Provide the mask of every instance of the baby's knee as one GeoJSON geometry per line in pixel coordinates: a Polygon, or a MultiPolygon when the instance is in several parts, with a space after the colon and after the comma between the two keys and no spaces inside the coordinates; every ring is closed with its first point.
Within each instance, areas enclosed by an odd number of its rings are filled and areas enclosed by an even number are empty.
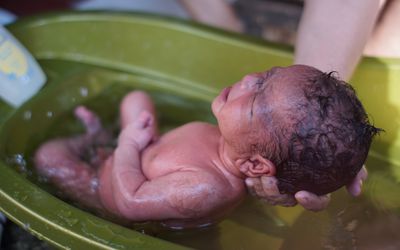
{"type": "Polygon", "coordinates": [[[45,171],[48,166],[56,165],[54,163],[55,157],[59,155],[58,145],[54,141],[50,141],[40,146],[40,148],[35,152],[34,161],[35,166],[39,172],[47,172],[45,171]]]}
{"type": "Polygon", "coordinates": [[[35,153],[34,160],[34,164],[37,171],[42,175],[49,178],[55,176],[62,175],[70,172],[70,166],[74,164],[79,164],[78,160],[80,157],[77,153],[69,149],[66,139],[56,139],[41,145],[39,149],[35,153]]]}

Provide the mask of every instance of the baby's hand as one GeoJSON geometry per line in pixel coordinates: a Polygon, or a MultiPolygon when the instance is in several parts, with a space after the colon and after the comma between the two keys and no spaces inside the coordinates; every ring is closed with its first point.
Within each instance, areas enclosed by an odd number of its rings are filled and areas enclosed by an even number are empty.
{"type": "Polygon", "coordinates": [[[137,120],[129,124],[121,131],[118,144],[125,143],[134,144],[136,148],[140,151],[144,149],[150,142],[154,136],[154,127],[153,129],[154,118],[152,114],[144,110],[139,116],[137,120]]]}

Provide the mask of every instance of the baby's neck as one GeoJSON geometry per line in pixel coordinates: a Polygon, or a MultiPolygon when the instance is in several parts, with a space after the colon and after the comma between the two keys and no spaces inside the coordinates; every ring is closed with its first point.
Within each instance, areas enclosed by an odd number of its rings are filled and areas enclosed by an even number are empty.
{"type": "Polygon", "coordinates": [[[236,165],[235,163],[238,156],[237,155],[234,151],[230,149],[230,148],[226,143],[222,136],[219,140],[218,153],[219,158],[222,164],[221,168],[222,167],[231,174],[238,178],[243,179],[247,178],[246,177],[239,169],[236,165]]]}

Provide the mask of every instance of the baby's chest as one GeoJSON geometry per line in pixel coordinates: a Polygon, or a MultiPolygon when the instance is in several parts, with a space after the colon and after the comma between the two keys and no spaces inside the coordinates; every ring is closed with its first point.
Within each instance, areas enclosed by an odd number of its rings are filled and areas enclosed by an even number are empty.
{"type": "Polygon", "coordinates": [[[217,151],[210,143],[205,143],[201,137],[191,136],[176,136],[172,135],[172,136],[163,137],[162,139],[151,145],[142,153],[142,160],[141,160],[143,172],[147,178],[152,179],[169,173],[178,171],[185,167],[191,166],[202,167],[209,167],[217,151]]]}

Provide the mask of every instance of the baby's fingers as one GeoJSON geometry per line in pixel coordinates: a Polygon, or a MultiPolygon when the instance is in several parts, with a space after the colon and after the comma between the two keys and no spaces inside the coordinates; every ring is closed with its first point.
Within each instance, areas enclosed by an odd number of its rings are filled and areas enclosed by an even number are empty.
{"type": "Polygon", "coordinates": [[[144,111],[140,113],[137,120],[134,123],[136,128],[139,129],[144,129],[150,127],[154,122],[154,118],[152,114],[146,111],[144,111]]]}
{"type": "Polygon", "coordinates": [[[102,130],[102,127],[101,122],[98,116],[93,112],[84,106],[79,106],[75,108],[74,113],[77,118],[82,122],[85,127],[86,131],[89,135],[94,135],[98,133],[98,132],[102,130]]]}
{"type": "Polygon", "coordinates": [[[153,132],[150,127],[146,127],[141,129],[138,129],[136,124],[132,123],[131,123],[124,128],[119,135],[118,144],[120,146],[124,144],[131,145],[135,146],[138,151],[142,150],[148,145],[151,140],[153,136],[153,132]]]}
{"type": "Polygon", "coordinates": [[[319,196],[316,195],[312,193],[305,191],[300,191],[295,194],[295,197],[298,203],[304,207],[305,209],[310,210],[315,212],[323,210],[328,206],[330,199],[330,194],[319,196]]]}

